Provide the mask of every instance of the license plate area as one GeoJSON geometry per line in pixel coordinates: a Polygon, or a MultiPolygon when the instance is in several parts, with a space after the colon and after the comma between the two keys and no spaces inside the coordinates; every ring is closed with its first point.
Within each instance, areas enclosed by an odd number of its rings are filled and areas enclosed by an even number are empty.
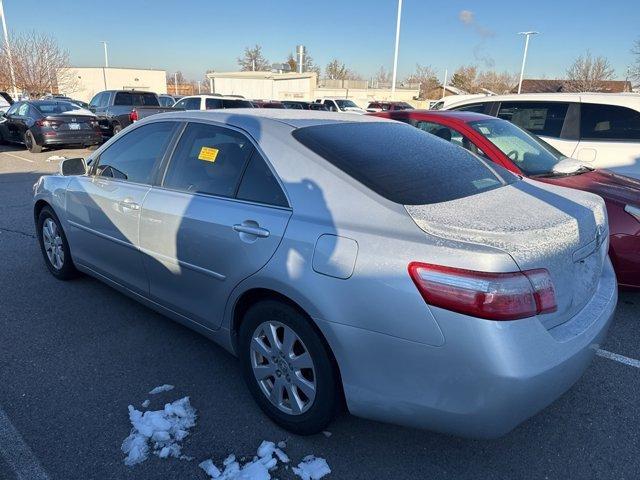
{"type": "Polygon", "coordinates": [[[80,130],[80,124],[78,123],[69,123],[69,129],[72,130],[80,130]]]}

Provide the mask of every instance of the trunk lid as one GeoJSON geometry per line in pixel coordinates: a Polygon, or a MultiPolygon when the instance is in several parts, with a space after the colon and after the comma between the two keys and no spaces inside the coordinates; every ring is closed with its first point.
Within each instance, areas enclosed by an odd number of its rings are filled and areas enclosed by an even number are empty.
{"type": "Polygon", "coordinates": [[[96,129],[90,124],[97,119],[94,115],[81,114],[72,114],[72,112],[64,112],[66,113],[49,115],[44,120],[56,122],[58,125],[57,130],[61,132],[72,131],[88,131],[96,129]]]}
{"type": "Polygon", "coordinates": [[[445,238],[500,248],[512,257],[521,270],[544,268],[549,271],[554,285],[558,307],[556,312],[540,315],[540,320],[546,328],[551,328],[568,320],[586,304],[595,292],[607,253],[608,243],[608,228],[605,206],[601,198],[590,193],[524,180],[504,187],[452,201],[428,205],[404,206],[420,228],[430,234],[445,238]]]}

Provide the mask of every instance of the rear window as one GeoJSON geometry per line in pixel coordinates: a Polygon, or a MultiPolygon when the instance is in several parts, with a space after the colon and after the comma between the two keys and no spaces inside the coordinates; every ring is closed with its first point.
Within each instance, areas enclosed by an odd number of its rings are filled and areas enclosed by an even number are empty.
{"type": "Polygon", "coordinates": [[[478,157],[459,147],[405,124],[386,122],[323,124],[294,130],[293,135],[299,142],[378,194],[395,203],[406,205],[419,205],[443,202],[462,198],[515,182],[518,178],[506,170],[496,165],[491,167],[478,157]]]}
{"type": "Polygon", "coordinates": [[[115,97],[114,101],[114,105],[137,106],[160,106],[156,95],[152,93],[128,92],[118,92],[115,97]]]}
{"type": "Polygon", "coordinates": [[[582,103],[581,107],[581,139],[586,140],[602,140],[635,141],[640,140],[640,112],[621,106],[582,103]]]}
{"type": "Polygon", "coordinates": [[[224,99],[223,102],[223,108],[253,108],[253,104],[250,102],[246,100],[242,100],[240,99],[236,100],[232,99],[224,99]]]}
{"type": "Polygon", "coordinates": [[[81,107],[77,105],[70,102],[44,102],[35,104],[36,108],[42,113],[46,115],[53,114],[60,114],[66,112],[75,110],[79,110],[81,107]]]}

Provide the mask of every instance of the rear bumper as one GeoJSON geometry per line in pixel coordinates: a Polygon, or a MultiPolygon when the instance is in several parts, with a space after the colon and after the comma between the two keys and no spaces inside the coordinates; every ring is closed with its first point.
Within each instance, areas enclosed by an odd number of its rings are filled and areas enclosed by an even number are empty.
{"type": "Polygon", "coordinates": [[[640,235],[616,234],[610,236],[610,253],[620,287],[640,288],[640,235]]]}
{"type": "Polygon", "coordinates": [[[353,414],[367,418],[475,438],[495,438],[508,432],[555,400],[578,380],[588,366],[605,335],[612,319],[617,301],[617,284],[611,263],[607,261],[595,295],[580,312],[570,320],[550,330],[545,329],[537,317],[509,322],[497,322],[477,319],[436,308],[431,308],[445,336],[445,345],[434,347],[348,326],[322,321],[318,322],[332,347],[340,368],[348,407],[353,414]]]}
{"type": "Polygon", "coordinates": [[[86,131],[73,131],[71,132],[54,132],[56,135],[48,135],[43,133],[39,133],[34,136],[38,144],[43,146],[56,145],[95,145],[102,142],[102,136],[101,132],[95,131],[88,132],[86,131]]]}

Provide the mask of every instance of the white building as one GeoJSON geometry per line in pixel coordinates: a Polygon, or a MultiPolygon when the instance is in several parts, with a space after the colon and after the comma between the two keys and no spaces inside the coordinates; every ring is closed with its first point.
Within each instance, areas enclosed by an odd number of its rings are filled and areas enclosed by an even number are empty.
{"type": "Polygon", "coordinates": [[[78,100],[89,102],[94,95],[100,91],[114,89],[134,89],[154,92],[159,94],[166,93],[166,70],[147,69],[88,67],[71,67],[73,68],[57,71],[58,86],[60,84],[61,93],[78,100]]]}

